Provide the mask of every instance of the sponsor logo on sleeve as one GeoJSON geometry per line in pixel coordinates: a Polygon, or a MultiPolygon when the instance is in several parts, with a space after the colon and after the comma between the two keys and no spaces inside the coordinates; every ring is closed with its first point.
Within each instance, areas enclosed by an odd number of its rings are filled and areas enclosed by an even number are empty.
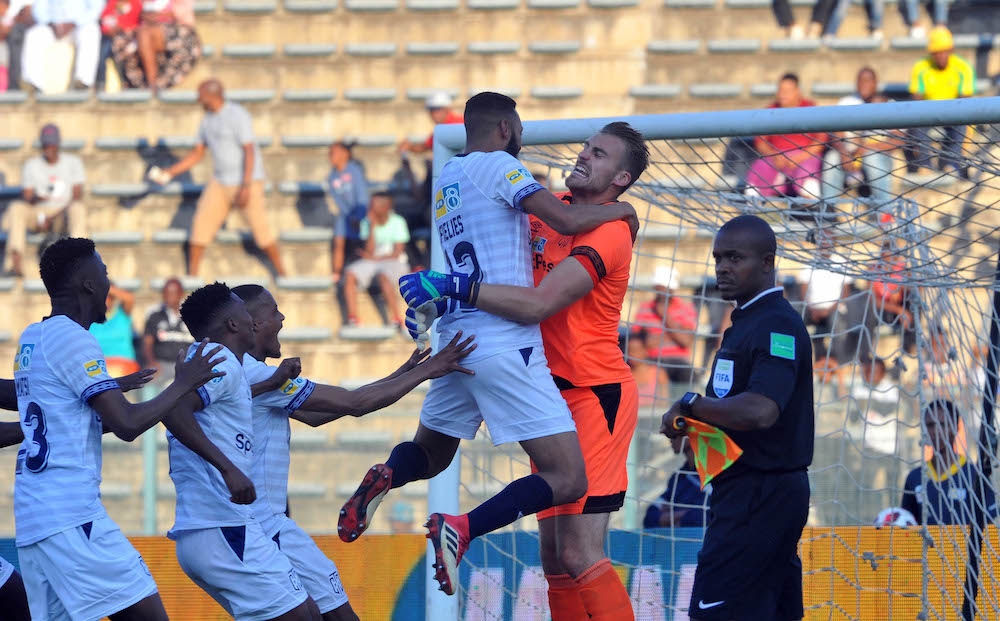
{"type": "Polygon", "coordinates": [[[511,185],[515,185],[524,180],[525,179],[530,177],[530,173],[524,168],[518,168],[505,174],[506,178],[511,185]]]}
{"type": "Polygon", "coordinates": [[[441,187],[435,192],[434,201],[435,218],[438,219],[462,207],[459,182],[455,182],[441,187]]]}
{"type": "Polygon", "coordinates": [[[84,363],[84,367],[85,371],[89,377],[95,377],[103,373],[107,373],[106,364],[104,360],[92,360],[84,363]]]}
{"type": "Polygon", "coordinates": [[[731,360],[719,358],[716,362],[715,370],[712,377],[712,384],[713,390],[718,398],[723,398],[729,393],[733,386],[734,374],[734,362],[731,360]]]}
{"type": "Polygon", "coordinates": [[[13,367],[14,372],[30,370],[31,359],[35,345],[31,344],[22,344],[15,355],[13,367]]]}
{"type": "Polygon", "coordinates": [[[770,355],[790,360],[795,360],[795,336],[772,332],[770,335],[770,355]]]}

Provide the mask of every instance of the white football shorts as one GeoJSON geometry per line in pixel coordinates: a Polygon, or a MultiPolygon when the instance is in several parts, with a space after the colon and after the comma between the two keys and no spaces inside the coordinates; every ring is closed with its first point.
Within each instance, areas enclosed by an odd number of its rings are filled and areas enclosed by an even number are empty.
{"type": "Polygon", "coordinates": [[[35,543],[17,549],[31,616],[34,621],[96,621],[121,611],[156,593],[157,586],[141,556],[109,517],[105,516],[92,522],[63,531],[35,543]]]}
{"type": "Polygon", "coordinates": [[[307,593],[293,567],[271,539],[267,537],[259,523],[252,520],[248,525],[177,531],[176,536],[176,551],[179,564],[188,577],[220,604],[237,621],[259,621],[273,619],[301,605],[307,598],[307,593]]]}
{"type": "Polygon", "coordinates": [[[281,513],[262,523],[266,532],[293,566],[307,592],[317,604],[321,614],[334,610],[348,603],[348,597],[342,584],[336,564],[320,550],[313,539],[293,520],[281,513]]]}
{"type": "Polygon", "coordinates": [[[484,420],[495,445],[528,440],[576,430],[572,415],[553,380],[542,347],[537,346],[497,354],[477,361],[461,363],[475,372],[473,376],[455,372],[432,381],[421,412],[420,421],[424,426],[454,438],[473,439],[484,420]]]}

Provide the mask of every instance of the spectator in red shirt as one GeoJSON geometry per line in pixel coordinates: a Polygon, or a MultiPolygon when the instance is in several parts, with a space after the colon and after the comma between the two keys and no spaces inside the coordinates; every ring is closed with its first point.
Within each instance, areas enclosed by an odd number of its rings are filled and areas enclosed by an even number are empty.
{"type": "Polygon", "coordinates": [[[697,322],[697,312],[690,302],[674,294],[679,285],[673,269],[668,266],[659,266],[656,271],[654,278],[657,283],[654,288],[657,292],[655,298],[641,306],[635,318],[634,325],[645,332],[646,355],[651,362],[664,369],[670,382],[686,383],[691,381],[693,352],[697,322]]]}
{"type": "MultiPolygon", "coordinates": [[[[437,92],[426,98],[425,105],[431,120],[435,126],[442,124],[456,124],[465,123],[462,115],[454,112],[451,108],[453,102],[451,96],[444,92],[437,92]]],[[[399,146],[399,152],[423,153],[431,151],[433,147],[433,130],[424,143],[414,143],[404,140],[399,146]]]]}
{"type": "MultiPolygon", "coordinates": [[[[759,196],[797,196],[817,200],[820,196],[820,183],[822,164],[822,155],[827,134],[821,133],[762,136],[756,137],[754,147],[761,157],[751,165],[747,180],[747,194],[759,196]]],[[[814,102],[803,97],[797,75],[789,73],[781,77],[778,86],[777,99],[768,107],[775,108],[814,107],[814,102]]]]}
{"type": "Polygon", "coordinates": [[[879,322],[890,325],[902,335],[903,349],[910,354],[916,349],[916,335],[913,315],[909,308],[913,291],[901,282],[906,272],[906,261],[895,250],[891,242],[883,242],[880,254],[880,259],[871,266],[871,277],[869,281],[869,287],[871,294],[872,312],[866,314],[866,327],[869,334],[875,334],[879,322]]]}

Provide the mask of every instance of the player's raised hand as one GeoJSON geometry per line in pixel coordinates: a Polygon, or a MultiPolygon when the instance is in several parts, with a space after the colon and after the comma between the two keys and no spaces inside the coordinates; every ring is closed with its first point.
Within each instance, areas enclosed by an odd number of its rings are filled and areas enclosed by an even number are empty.
{"type": "Polygon", "coordinates": [[[416,308],[428,303],[446,298],[452,298],[464,302],[474,301],[478,294],[478,282],[471,281],[468,275],[459,273],[446,274],[430,270],[422,270],[404,276],[399,279],[399,291],[409,307],[416,308]]]}
{"type": "Polygon", "coordinates": [[[235,504],[245,505],[253,503],[256,499],[256,494],[254,486],[252,482],[244,473],[234,466],[224,469],[221,473],[226,485],[231,494],[231,501],[235,504]]]}
{"type": "Polygon", "coordinates": [[[447,312],[447,300],[443,299],[426,303],[416,308],[408,307],[405,316],[405,325],[410,337],[422,347],[429,341],[429,331],[434,321],[447,312]]]}
{"type": "Polygon", "coordinates": [[[155,368],[147,368],[136,372],[116,379],[123,393],[128,392],[142,387],[150,381],[151,381],[156,372],[155,368]]]}
{"type": "Polygon", "coordinates": [[[288,380],[297,378],[301,373],[302,369],[300,357],[292,357],[283,359],[272,377],[276,380],[278,387],[282,386],[288,380]]]}
{"type": "Polygon", "coordinates": [[[435,379],[453,372],[463,373],[469,375],[475,375],[475,372],[460,365],[459,362],[474,351],[478,347],[473,342],[475,337],[471,336],[462,342],[462,332],[458,331],[449,344],[419,366],[424,370],[428,379],[435,379]]]}
{"type": "Polygon", "coordinates": [[[222,377],[227,373],[214,369],[214,367],[225,360],[225,356],[215,357],[222,350],[222,346],[218,345],[206,353],[205,348],[209,342],[207,338],[202,340],[190,359],[185,360],[184,351],[179,352],[175,368],[175,377],[174,382],[187,387],[191,390],[197,389],[211,380],[222,377]]]}

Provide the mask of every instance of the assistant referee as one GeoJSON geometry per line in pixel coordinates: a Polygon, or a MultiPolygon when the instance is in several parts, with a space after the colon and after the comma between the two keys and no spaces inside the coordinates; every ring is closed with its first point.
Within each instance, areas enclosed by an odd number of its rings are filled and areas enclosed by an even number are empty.
{"type": "Polygon", "coordinates": [[[669,436],[680,435],[672,423],[677,416],[689,416],[721,428],[744,452],[734,464],[713,479],[709,521],[698,562],[689,610],[691,621],[791,621],[803,618],[802,569],[796,548],[808,515],[810,492],[806,469],[812,462],[814,435],[812,351],[808,333],[800,316],[785,299],[781,287],[775,287],[776,238],[768,223],[758,217],[746,215],[729,220],[718,232],[713,248],[718,288],[723,298],[737,303],[715,359],[705,396],[689,392],[664,415],[660,431],[669,436]]]}

